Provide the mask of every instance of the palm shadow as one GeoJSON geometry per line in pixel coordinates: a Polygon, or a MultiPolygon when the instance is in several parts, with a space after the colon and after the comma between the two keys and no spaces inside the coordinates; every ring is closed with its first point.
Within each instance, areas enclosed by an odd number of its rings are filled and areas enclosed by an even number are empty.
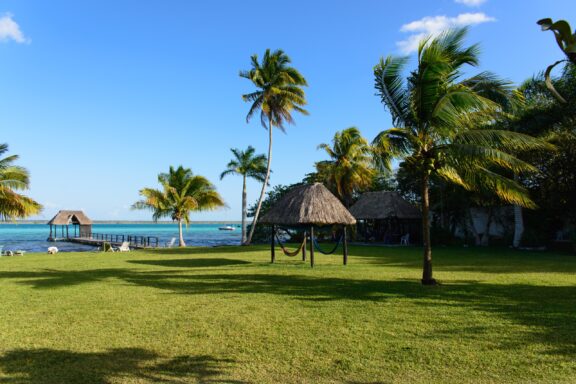
{"type": "Polygon", "coordinates": [[[227,372],[235,362],[229,359],[219,359],[209,355],[189,356],[181,356],[171,359],[165,359],[153,352],[138,348],[130,348],[112,349],[105,352],[75,352],[45,348],[28,350],[24,349],[10,350],[0,357],[0,369],[6,376],[0,379],[0,383],[19,384],[60,384],[64,383],[93,384],[105,384],[116,381],[119,377],[146,380],[152,382],[179,382],[193,380],[203,383],[247,383],[243,381],[227,379],[227,372]]]}
{"type": "Polygon", "coordinates": [[[192,268],[211,267],[219,267],[235,265],[240,265],[253,264],[247,261],[221,258],[198,258],[196,259],[170,259],[148,260],[129,260],[128,263],[159,266],[170,267],[192,268]]]}

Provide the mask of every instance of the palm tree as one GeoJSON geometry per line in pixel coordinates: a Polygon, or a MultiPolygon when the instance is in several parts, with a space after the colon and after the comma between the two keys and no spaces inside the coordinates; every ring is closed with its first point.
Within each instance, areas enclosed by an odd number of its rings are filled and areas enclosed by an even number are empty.
{"type": "Polygon", "coordinates": [[[214,187],[205,177],[193,174],[191,170],[180,166],[176,169],[171,166],[168,173],[162,173],[158,175],[158,182],[162,185],[162,190],[150,188],[144,188],[140,190],[140,194],[144,199],[132,205],[132,209],[147,209],[152,211],[154,220],[168,217],[178,222],[179,228],[179,246],[184,248],[185,244],[183,237],[182,223],[188,225],[190,221],[189,214],[193,211],[199,211],[210,210],[225,206],[223,199],[217,192],[214,187]]]}
{"type": "Polygon", "coordinates": [[[267,160],[265,155],[255,155],[255,149],[249,145],[245,152],[236,148],[230,149],[234,156],[234,157],[227,165],[227,169],[221,174],[220,178],[221,180],[228,175],[241,175],[243,178],[242,201],[242,244],[245,244],[247,239],[246,234],[247,200],[246,182],[248,177],[252,178],[261,182],[265,181],[266,174],[267,170],[266,165],[267,160]]]}
{"type": "Polygon", "coordinates": [[[258,112],[260,112],[260,120],[263,127],[268,130],[269,139],[266,175],[264,179],[254,218],[246,244],[250,244],[257,222],[264,197],[270,174],[272,156],[273,126],[285,132],[284,123],[294,124],[292,112],[297,111],[305,115],[309,113],[302,107],[306,104],[305,94],[302,87],[307,85],[305,78],[294,68],[290,66],[291,60],[282,50],[271,51],[267,49],[260,63],[256,54],[251,56],[251,69],[247,71],[241,71],[239,75],[251,81],[257,90],[251,93],[242,95],[243,100],[252,104],[246,117],[247,123],[258,112]]]}
{"type": "Polygon", "coordinates": [[[486,71],[465,79],[462,70],[469,66],[478,66],[478,45],[464,48],[462,44],[468,29],[459,29],[446,32],[435,38],[425,39],[419,46],[417,68],[411,72],[406,85],[401,76],[408,59],[404,57],[390,57],[381,60],[374,70],[376,88],[383,103],[390,112],[395,127],[382,132],[376,137],[373,143],[384,163],[388,163],[391,157],[404,158],[404,164],[413,169],[420,177],[424,255],[422,283],[428,285],[437,283],[433,277],[429,214],[429,185],[431,175],[462,186],[468,190],[494,194],[502,201],[527,207],[535,207],[525,189],[513,180],[501,174],[506,173],[520,173],[536,171],[534,167],[512,155],[515,151],[533,148],[549,148],[545,143],[530,136],[510,131],[487,128],[475,129],[481,126],[488,126],[497,114],[503,112],[503,106],[514,99],[511,85],[486,71]]]}
{"type": "Polygon", "coordinates": [[[315,165],[319,179],[332,190],[347,207],[351,207],[354,192],[368,188],[372,185],[375,174],[376,173],[372,163],[372,152],[371,147],[367,141],[362,137],[359,130],[355,127],[350,127],[334,135],[332,146],[325,143],[319,145],[317,149],[322,149],[327,153],[331,160],[317,162],[315,165]]]}
{"type": "MultiPolygon", "coordinates": [[[[43,207],[38,203],[32,199],[16,192],[16,190],[25,190],[29,188],[29,176],[28,171],[24,168],[13,164],[19,158],[18,155],[12,155],[0,159],[0,219],[4,221],[25,218],[40,213],[43,207]]],[[[4,155],[8,150],[8,144],[0,144],[0,156],[4,155]]]]}

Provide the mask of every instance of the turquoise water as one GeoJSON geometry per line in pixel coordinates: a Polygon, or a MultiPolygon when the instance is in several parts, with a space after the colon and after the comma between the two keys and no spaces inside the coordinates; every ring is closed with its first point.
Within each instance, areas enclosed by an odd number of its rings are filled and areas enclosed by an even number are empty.
{"type": "MultiPolygon", "coordinates": [[[[93,250],[95,247],[63,242],[48,242],[49,226],[38,224],[2,224],[0,228],[0,245],[6,250],[24,250],[28,252],[45,252],[49,246],[56,246],[61,251],[76,251],[93,250]]],[[[241,229],[238,227],[233,231],[220,231],[221,224],[191,224],[188,229],[184,228],[184,238],[187,245],[194,246],[240,245],[241,229]]],[[[93,224],[93,233],[141,236],[153,236],[158,237],[161,245],[169,242],[171,238],[178,237],[178,226],[174,224],[151,224],[93,224]]],[[[69,227],[73,231],[72,226],[69,227]]]]}

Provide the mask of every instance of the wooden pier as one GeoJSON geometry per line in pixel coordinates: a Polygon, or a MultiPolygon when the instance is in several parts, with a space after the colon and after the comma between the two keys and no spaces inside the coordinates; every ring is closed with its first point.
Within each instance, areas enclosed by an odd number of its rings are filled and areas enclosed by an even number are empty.
{"type": "Polygon", "coordinates": [[[154,236],[140,236],[116,234],[105,234],[91,233],[84,236],[71,236],[59,238],[51,238],[50,241],[59,242],[66,242],[96,246],[101,246],[105,243],[108,243],[113,246],[119,246],[124,242],[128,242],[130,247],[136,249],[147,249],[159,247],[159,238],[154,236]]]}

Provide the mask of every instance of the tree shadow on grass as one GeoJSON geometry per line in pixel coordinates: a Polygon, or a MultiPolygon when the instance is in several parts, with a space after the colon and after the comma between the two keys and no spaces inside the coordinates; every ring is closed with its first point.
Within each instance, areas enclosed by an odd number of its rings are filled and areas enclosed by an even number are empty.
{"type": "Polygon", "coordinates": [[[189,382],[193,380],[200,383],[234,383],[238,384],[247,382],[227,379],[227,372],[235,362],[228,359],[219,359],[208,355],[192,356],[181,356],[171,359],[165,359],[150,351],[136,348],[111,349],[105,352],[75,352],[51,349],[35,349],[31,350],[21,349],[9,351],[0,357],[0,369],[6,377],[0,377],[0,383],[13,384],[107,384],[120,378],[141,380],[153,383],[165,382],[176,383],[189,382]]]}
{"type": "Polygon", "coordinates": [[[193,259],[170,259],[148,260],[132,260],[126,261],[129,263],[147,265],[151,265],[169,267],[194,268],[207,267],[219,267],[235,265],[240,265],[253,264],[247,261],[221,258],[195,258],[193,259]]]}
{"type": "MultiPolygon", "coordinates": [[[[433,251],[434,265],[437,272],[454,271],[490,273],[576,273],[576,256],[549,252],[535,252],[511,250],[506,248],[486,247],[434,247],[433,251]]],[[[354,263],[354,258],[359,258],[366,263],[422,269],[422,247],[398,247],[390,248],[384,247],[356,246],[350,249],[351,263],[354,263]]]]}
{"type": "Polygon", "coordinates": [[[576,285],[552,286],[521,284],[491,284],[474,281],[452,281],[437,287],[423,287],[417,280],[380,280],[322,277],[314,274],[296,275],[266,273],[238,273],[244,270],[237,270],[227,273],[193,273],[181,270],[149,271],[122,269],[103,269],[101,270],[69,271],[45,270],[37,272],[0,272],[0,278],[14,278],[18,283],[29,285],[35,288],[56,288],[108,279],[113,279],[129,284],[163,290],[168,294],[199,295],[214,294],[225,300],[228,294],[236,295],[268,295],[281,296],[289,300],[299,300],[320,306],[333,301],[349,301],[353,303],[376,302],[398,299],[409,300],[411,304],[430,307],[430,316],[445,307],[457,307],[494,314],[503,319],[528,327],[525,338],[514,337],[513,341],[546,344],[548,351],[566,356],[576,356],[576,285]]]}
{"type": "Polygon", "coordinates": [[[259,245],[243,246],[237,245],[239,246],[225,246],[203,247],[181,247],[167,248],[147,249],[146,252],[150,254],[175,255],[194,255],[217,254],[231,254],[254,253],[269,249],[267,245],[259,245]]]}
{"type": "MultiPolygon", "coordinates": [[[[393,299],[408,299],[417,305],[430,307],[431,317],[439,309],[447,307],[455,307],[495,314],[504,319],[530,327],[523,339],[514,344],[510,343],[510,348],[521,348],[523,343],[542,343],[548,345],[551,353],[571,356],[576,355],[576,304],[576,286],[542,286],[523,284],[490,284],[473,281],[459,281],[437,287],[423,287],[419,282],[410,280],[393,280],[389,281],[335,278],[325,278],[313,276],[257,274],[199,274],[179,276],[173,276],[154,273],[127,276],[127,281],[134,284],[161,289],[174,293],[191,295],[202,294],[260,294],[285,296],[289,299],[320,303],[343,300],[381,302],[393,299]]],[[[470,335],[477,338],[479,330],[472,330],[470,335]]]]}

